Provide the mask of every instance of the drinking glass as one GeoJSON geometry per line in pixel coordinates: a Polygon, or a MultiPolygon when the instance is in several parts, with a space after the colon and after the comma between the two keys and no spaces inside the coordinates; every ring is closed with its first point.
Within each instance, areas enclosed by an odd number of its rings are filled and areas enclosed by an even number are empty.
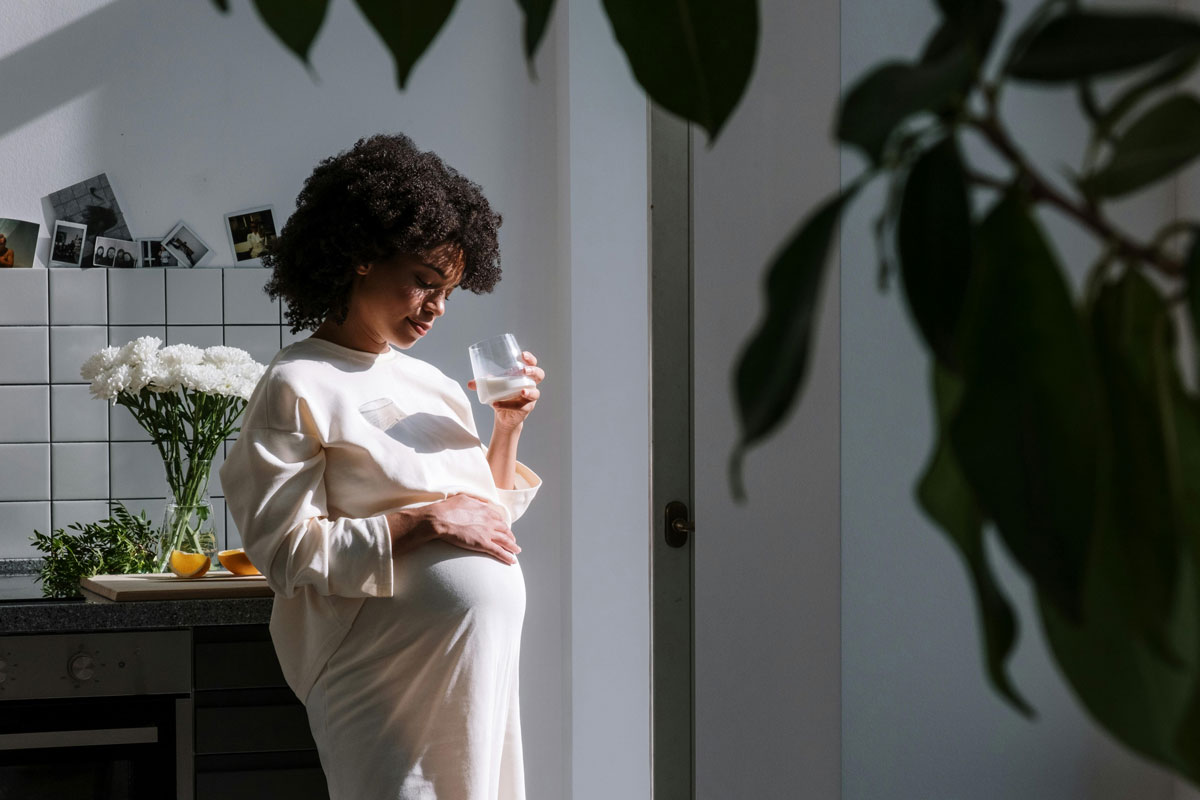
{"type": "Polygon", "coordinates": [[[521,350],[514,335],[510,333],[504,333],[470,345],[469,353],[479,401],[486,404],[515,397],[525,388],[535,386],[533,379],[523,373],[525,363],[521,357],[521,350]]]}

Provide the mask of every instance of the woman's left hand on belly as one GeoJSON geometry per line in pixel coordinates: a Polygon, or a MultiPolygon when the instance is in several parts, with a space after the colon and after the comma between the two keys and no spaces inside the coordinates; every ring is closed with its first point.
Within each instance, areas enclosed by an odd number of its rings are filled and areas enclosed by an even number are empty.
{"type": "MultiPolygon", "coordinates": [[[[491,403],[496,412],[495,425],[513,428],[520,426],[532,410],[540,396],[540,390],[535,386],[545,379],[545,371],[537,365],[537,358],[530,351],[522,351],[522,359],[527,363],[524,368],[525,374],[533,380],[536,385],[522,390],[521,394],[509,399],[491,403]]],[[[475,391],[476,387],[474,379],[468,382],[468,389],[475,391]]]]}

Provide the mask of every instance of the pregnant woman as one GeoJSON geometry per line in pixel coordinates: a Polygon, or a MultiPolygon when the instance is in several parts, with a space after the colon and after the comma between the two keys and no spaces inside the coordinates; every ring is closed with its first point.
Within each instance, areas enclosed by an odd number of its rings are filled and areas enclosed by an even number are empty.
{"type": "MultiPolygon", "coordinates": [[[[519,435],[540,394],[535,386],[496,404],[490,446],[482,445],[464,388],[434,366],[404,353],[430,332],[455,288],[489,293],[500,277],[497,229],[501,221],[476,185],[401,134],[373,136],[318,164],[298,197],[296,210],[262,259],[274,271],[266,291],[285,300],[291,329],[315,332],[281,350],[270,364],[247,405],[240,434],[219,472],[226,500],[248,555],[275,592],[270,631],[287,682],[304,702],[332,800],[523,800],[524,782],[518,691],[519,652],[526,597],[512,526],[531,502],[542,480],[516,458],[519,435]]],[[[539,384],[546,374],[527,351],[525,372],[539,384]]]]}

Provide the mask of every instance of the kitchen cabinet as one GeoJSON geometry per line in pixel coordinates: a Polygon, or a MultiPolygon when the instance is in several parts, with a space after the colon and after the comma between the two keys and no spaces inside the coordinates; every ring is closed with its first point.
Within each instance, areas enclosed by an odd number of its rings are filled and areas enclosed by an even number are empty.
{"type": "Polygon", "coordinates": [[[196,800],[261,800],[265,797],[286,797],[290,800],[328,800],[325,779],[309,728],[305,709],[285,682],[265,624],[193,628],[194,676],[194,759],[196,800]]]}

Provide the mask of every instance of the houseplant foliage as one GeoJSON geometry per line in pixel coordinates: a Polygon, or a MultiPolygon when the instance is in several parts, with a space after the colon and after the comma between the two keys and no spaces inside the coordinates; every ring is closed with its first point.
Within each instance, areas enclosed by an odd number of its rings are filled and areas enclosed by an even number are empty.
{"type": "Polygon", "coordinates": [[[211,509],[206,496],[213,458],[223,441],[239,429],[235,426],[265,367],[240,348],[217,346],[202,349],[185,343],[163,347],[159,338],[145,335],[120,347],[107,346],[86,360],[81,368],[81,376],[90,383],[91,395],[126,407],[150,436],[163,461],[173,505],[196,512],[166,515],[155,571],[164,572],[174,549],[197,553],[208,549],[198,540],[211,509]]]}
{"type": "Polygon", "coordinates": [[[157,533],[144,511],[135,516],[120,501],[110,501],[110,516],[103,520],[84,524],[72,523],[66,527],[70,530],[56,529],[51,535],[35,531],[31,538],[35,548],[44,554],[36,580],[42,583],[43,594],[48,597],[77,597],[81,595],[80,580],[99,574],[121,574],[150,572],[155,568],[157,555],[157,533]]]}
{"type": "MultiPolygon", "coordinates": [[[[1018,34],[1002,48],[996,38],[1007,9],[1003,0],[935,0],[940,20],[915,59],[882,63],[857,80],[842,98],[834,131],[841,144],[865,156],[866,170],[801,220],[766,265],[766,314],[739,357],[734,376],[741,434],[730,463],[735,495],[741,497],[741,458],[785,421],[805,383],[820,291],[840,215],[870,181],[885,181],[889,190],[875,227],[884,275],[899,273],[901,295],[929,356],[930,394],[939,432],[917,487],[918,501],[962,556],[973,585],[980,617],[987,679],[1019,713],[1034,713],[1005,670],[1018,636],[1018,621],[986,558],[985,532],[994,531],[1034,589],[1040,623],[1063,675],[1095,719],[1126,745],[1200,783],[1200,398],[1179,376],[1180,353],[1194,353],[1200,316],[1200,224],[1168,219],[1149,241],[1129,236],[1108,212],[1109,203],[1169,178],[1200,154],[1200,100],[1178,86],[1200,61],[1200,25],[1193,17],[1155,12],[1100,10],[1072,0],[1048,0],[1015,25],[1018,34]],[[1032,164],[1005,125],[1000,99],[1012,83],[1073,90],[1091,131],[1085,157],[1063,187],[1032,164]],[[1044,209],[1063,214],[1089,232],[1104,248],[1082,293],[1076,293],[1037,216],[1044,209]],[[990,172],[976,165],[963,145],[968,137],[986,154],[990,172]]],[[[755,0],[602,0],[610,24],[638,82],[656,104],[702,127],[714,141],[745,91],[756,55],[758,20],[755,0]]],[[[355,0],[395,58],[400,87],[453,8],[453,2],[355,0]]],[[[259,13],[283,43],[305,61],[328,2],[255,0],[259,13]]],[[[525,14],[524,45],[530,66],[552,9],[552,0],[517,0],[525,14]]]]}

